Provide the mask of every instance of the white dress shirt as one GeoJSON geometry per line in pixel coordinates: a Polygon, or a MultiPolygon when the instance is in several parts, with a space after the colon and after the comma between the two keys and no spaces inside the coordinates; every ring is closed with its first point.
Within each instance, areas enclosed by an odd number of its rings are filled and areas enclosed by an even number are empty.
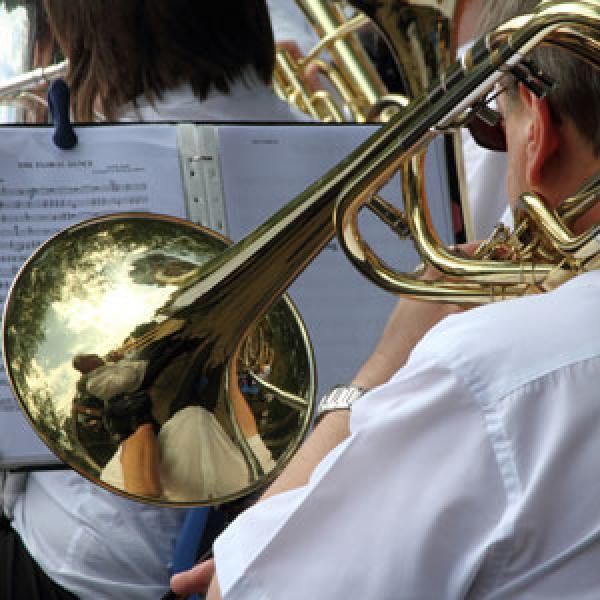
{"type": "MultiPolygon", "coordinates": [[[[214,415],[203,407],[192,405],[180,410],[162,425],[158,437],[161,458],[159,468],[159,473],[163,498],[170,501],[185,502],[213,499],[237,493],[251,483],[249,469],[241,451],[225,432],[214,415]]],[[[118,450],[105,466],[101,474],[101,480],[117,488],[125,489],[125,485],[121,460],[121,445],[118,450]]],[[[266,474],[274,468],[275,464],[270,452],[258,433],[246,441],[266,474]]]]}
{"type": "MultiPolygon", "coordinates": [[[[34,472],[29,475],[24,492],[16,498],[12,526],[19,534],[30,554],[52,579],[84,600],[112,600],[116,598],[131,600],[156,600],[168,590],[169,576],[168,567],[178,532],[186,514],[185,510],[154,507],[133,502],[95,486],[72,471],[50,472],[34,472]]],[[[252,76],[234,85],[229,96],[213,92],[205,102],[198,102],[188,85],[168,92],[156,106],[150,106],[144,98],[138,101],[139,110],[129,107],[123,114],[123,119],[140,120],[294,120],[298,118],[267,86],[252,76]]],[[[7,506],[7,512],[12,512],[12,506],[7,506]]]]}
{"type": "Polygon", "coordinates": [[[161,102],[154,106],[145,98],[137,98],[136,107],[132,104],[124,106],[119,115],[120,121],[153,121],[158,120],[181,121],[276,121],[309,120],[301,112],[278,98],[272,88],[264,84],[253,71],[249,71],[243,80],[238,80],[231,85],[231,93],[226,95],[213,89],[201,103],[194,97],[191,85],[185,84],[172,90],[165,91],[161,102]],[[163,110],[166,105],[168,110],[163,110]]]}
{"type": "Polygon", "coordinates": [[[109,362],[94,369],[88,376],[86,383],[86,388],[89,393],[105,402],[107,402],[119,394],[130,393],[138,389],[143,381],[148,361],[142,360],[136,360],[122,359],[117,362],[109,362]]]}
{"type": "Polygon", "coordinates": [[[550,293],[502,302],[448,317],[430,331],[412,353],[409,362],[389,382],[361,398],[352,409],[349,438],[325,456],[306,486],[274,496],[243,513],[216,541],[215,552],[217,573],[225,600],[366,599],[380,600],[527,599],[598,599],[600,584],[600,479],[597,475],[600,450],[600,321],[597,317],[600,294],[600,273],[593,272],[577,278],[550,293]]]}

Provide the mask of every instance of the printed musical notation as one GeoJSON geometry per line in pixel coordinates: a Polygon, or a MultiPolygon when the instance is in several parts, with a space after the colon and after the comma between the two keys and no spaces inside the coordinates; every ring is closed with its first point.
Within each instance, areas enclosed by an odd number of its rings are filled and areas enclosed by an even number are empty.
{"type": "MultiPolygon", "coordinates": [[[[112,212],[131,211],[159,212],[184,217],[186,212],[182,188],[175,129],[166,125],[141,126],[140,125],[86,127],[77,129],[78,145],[72,150],[66,151],[56,148],[51,140],[53,130],[49,128],[12,127],[0,128],[0,311],[3,306],[12,283],[23,263],[37,247],[60,230],[78,222],[112,212]]],[[[21,431],[23,418],[18,410],[5,373],[0,366],[0,415],[3,431],[13,426],[21,431]]],[[[31,440],[14,440],[27,456],[31,440]]],[[[4,444],[0,442],[0,463],[4,444]]]]}
{"type": "MultiPolygon", "coordinates": [[[[369,126],[272,126],[239,124],[177,125],[150,124],[77,128],[79,143],[73,151],[61,151],[52,146],[50,129],[26,128],[0,128],[0,257],[0,305],[23,261],[47,238],[68,225],[99,214],[117,211],[150,211],[189,217],[192,221],[214,226],[234,240],[242,238],[356,147],[369,135],[369,126]],[[184,186],[181,182],[179,160],[183,166],[184,186]],[[213,215],[203,206],[217,207],[213,215]],[[209,127],[218,131],[203,136],[209,127]],[[218,157],[219,171],[213,170],[218,157]],[[328,127],[336,127],[335,136],[328,127]]],[[[322,393],[334,384],[349,380],[375,344],[396,298],[366,283],[347,261],[335,239],[289,290],[306,324],[313,343],[322,393]]],[[[38,465],[41,457],[49,460],[50,452],[44,448],[18,410],[5,376],[0,370],[0,465],[38,465]]],[[[435,226],[448,244],[452,242],[452,220],[447,201],[442,147],[428,154],[428,201],[435,226]]],[[[398,269],[411,272],[418,260],[410,243],[402,247],[395,236],[363,211],[361,229],[380,256],[398,269]]],[[[401,206],[399,182],[395,179],[382,193],[389,200],[401,206]]]]}

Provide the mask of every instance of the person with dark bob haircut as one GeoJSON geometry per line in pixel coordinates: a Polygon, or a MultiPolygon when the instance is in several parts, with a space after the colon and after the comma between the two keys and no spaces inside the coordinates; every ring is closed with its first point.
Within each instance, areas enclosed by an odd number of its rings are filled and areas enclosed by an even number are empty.
{"type": "Polygon", "coordinates": [[[265,0],[221,0],[208,2],[184,0],[43,0],[51,28],[62,51],[69,60],[67,80],[71,90],[74,118],[79,121],[93,121],[97,113],[101,113],[110,121],[120,117],[123,107],[131,103],[135,107],[142,98],[152,105],[161,100],[165,92],[186,85],[190,86],[196,99],[204,101],[212,90],[225,94],[231,93],[234,84],[241,81],[251,87],[258,82],[270,86],[275,58],[274,40],[265,0]]]}

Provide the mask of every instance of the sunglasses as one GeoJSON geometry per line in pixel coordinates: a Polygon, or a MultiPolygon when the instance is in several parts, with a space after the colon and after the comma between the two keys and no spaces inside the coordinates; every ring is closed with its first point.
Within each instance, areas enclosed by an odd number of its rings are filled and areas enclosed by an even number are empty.
{"type": "MultiPolygon", "coordinates": [[[[487,104],[496,99],[499,95],[508,90],[507,86],[500,86],[493,91],[492,95],[484,100],[480,105],[475,107],[466,124],[475,142],[482,147],[494,151],[506,152],[507,146],[502,114],[487,104]]],[[[517,83],[521,83],[539,98],[545,97],[549,91],[555,87],[555,81],[544,73],[531,61],[523,61],[518,65],[514,66],[510,71],[517,83]]]]}
{"type": "Polygon", "coordinates": [[[507,147],[505,131],[503,125],[503,118],[500,112],[487,106],[483,106],[474,110],[466,126],[477,144],[482,147],[494,151],[505,152],[507,147]]]}

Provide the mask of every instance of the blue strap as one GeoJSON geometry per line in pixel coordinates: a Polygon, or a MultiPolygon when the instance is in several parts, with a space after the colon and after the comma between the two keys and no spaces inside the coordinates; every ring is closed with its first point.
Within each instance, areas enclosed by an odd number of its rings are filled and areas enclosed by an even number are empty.
{"type": "MultiPolygon", "coordinates": [[[[197,508],[188,509],[187,513],[177,538],[171,566],[171,573],[174,574],[189,569],[196,564],[201,541],[203,536],[210,511],[209,508],[201,507],[197,508]]],[[[188,600],[199,600],[200,596],[196,594],[188,597],[188,600]]]]}
{"type": "Polygon", "coordinates": [[[172,561],[171,570],[173,574],[190,569],[196,562],[198,552],[210,510],[209,508],[202,507],[196,508],[188,509],[187,513],[177,538],[172,561]]]}

